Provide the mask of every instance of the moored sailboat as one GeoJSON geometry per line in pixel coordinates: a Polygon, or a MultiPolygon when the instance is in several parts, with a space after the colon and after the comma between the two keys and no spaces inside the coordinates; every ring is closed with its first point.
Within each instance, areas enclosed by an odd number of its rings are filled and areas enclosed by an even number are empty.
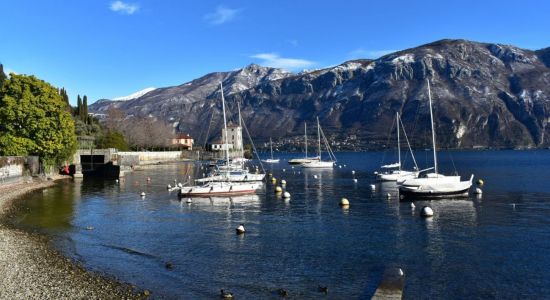
{"type": "Polygon", "coordinates": [[[413,171],[403,170],[402,167],[401,155],[400,134],[400,122],[399,113],[396,113],[397,142],[397,146],[398,162],[393,164],[385,165],[381,166],[382,169],[387,169],[387,171],[381,173],[377,173],[377,179],[381,181],[402,181],[409,178],[414,178],[418,177],[419,173],[417,164],[405,131],[403,126],[403,129],[409,148],[415,167],[413,171]]]}
{"type": "Polygon", "coordinates": [[[437,198],[453,196],[467,196],[472,185],[472,181],[474,176],[473,173],[468,181],[462,181],[460,176],[447,176],[438,173],[437,155],[432,105],[430,83],[427,79],[427,81],[430,115],[432,135],[433,150],[434,172],[432,173],[428,173],[421,177],[405,179],[403,182],[398,181],[400,194],[404,199],[411,198],[437,198]]]}
{"type": "Polygon", "coordinates": [[[261,161],[268,163],[279,163],[280,159],[274,159],[273,154],[272,140],[270,137],[270,148],[271,158],[269,158],[261,161]]]}
{"type": "Polygon", "coordinates": [[[298,165],[314,161],[318,161],[321,159],[318,157],[308,157],[308,150],[307,131],[307,123],[304,123],[304,131],[305,157],[303,158],[294,158],[289,160],[288,163],[292,165],[298,165]]]}
{"type": "Polygon", "coordinates": [[[310,161],[299,164],[303,168],[333,168],[336,162],[336,158],[329,145],[320,126],[319,118],[317,116],[318,139],[318,160],[310,161]],[[321,136],[323,136],[325,145],[330,158],[331,159],[327,161],[323,161],[321,158],[322,149],[321,148],[321,136]]]}
{"type": "MultiPolygon", "coordinates": [[[[262,188],[263,183],[259,181],[247,182],[241,182],[233,181],[231,178],[229,150],[226,146],[225,151],[226,158],[225,159],[227,169],[219,171],[219,174],[206,178],[207,182],[201,185],[189,186],[180,187],[179,195],[183,197],[194,197],[227,196],[249,194],[255,193],[262,188]]],[[[228,142],[227,133],[227,124],[225,108],[225,103],[222,84],[220,83],[223,117],[225,130],[222,138],[224,143],[228,142]]],[[[256,174],[262,176],[262,180],[265,174],[256,174]]]]}

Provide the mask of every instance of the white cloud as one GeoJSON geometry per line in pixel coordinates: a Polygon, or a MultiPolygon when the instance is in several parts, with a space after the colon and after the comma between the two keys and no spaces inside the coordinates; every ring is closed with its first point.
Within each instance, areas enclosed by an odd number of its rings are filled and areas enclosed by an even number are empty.
{"type": "Polygon", "coordinates": [[[138,4],[132,3],[126,3],[122,1],[115,1],[110,3],[110,10],[123,14],[126,14],[131,15],[137,12],[140,8],[138,4]]]}
{"type": "Polygon", "coordinates": [[[358,48],[348,53],[351,58],[378,58],[387,54],[392,53],[398,51],[396,50],[367,50],[362,48],[358,48]]]}
{"type": "Polygon", "coordinates": [[[259,63],[262,65],[278,68],[281,68],[291,70],[299,70],[313,66],[316,64],[315,62],[303,59],[291,58],[280,57],[277,53],[261,53],[250,56],[253,58],[263,60],[259,63]]]}
{"type": "Polygon", "coordinates": [[[235,19],[239,13],[240,13],[241,9],[234,9],[223,6],[218,6],[215,12],[204,15],[204,19],[213,25],[220,25],[231,21],[235,19]]]}

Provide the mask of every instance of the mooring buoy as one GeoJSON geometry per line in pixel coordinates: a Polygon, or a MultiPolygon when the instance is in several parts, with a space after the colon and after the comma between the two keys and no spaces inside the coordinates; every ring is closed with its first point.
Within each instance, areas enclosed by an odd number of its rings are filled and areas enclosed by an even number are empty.
{"type": "Polygon", "coordinates": [[[350,204],[349,200],[346,198],[342,198],[340,201],[339,205],[343,207],[348,207],[350,204]]]}
{"type": "Polygon", "coordinates": [[[421,216],[424,217],[432,217],[434,213],[432,209],[428,206],[424,206],[421,211],[421,216]]]}
{"type": "Polygon", "coordinates": [[[236,229],[236,234],[241,235],[239,234],[244,234],[245,232],[244,224],[240,224],[236,229]]]}

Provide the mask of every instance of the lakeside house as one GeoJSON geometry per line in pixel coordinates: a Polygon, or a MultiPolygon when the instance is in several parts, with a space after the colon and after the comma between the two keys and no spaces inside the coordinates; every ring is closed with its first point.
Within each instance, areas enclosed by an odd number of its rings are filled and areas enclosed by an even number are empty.
{"type": "Polygon", "coordinates": [[[208,150],[211,151],[224,151],[227,149],[231,151],[232,149],[233,151],[233,144],[227,143],[228,144],[224,144],[220,139],[209,144],[208,150]]]}
{"type": "Polygon", "coordinates": [[[174,138],[172,140],[172,145],[181,149],[192,150],[194,142],[194,140],[190,135],[186,134],[179,134],[174,138]]]}

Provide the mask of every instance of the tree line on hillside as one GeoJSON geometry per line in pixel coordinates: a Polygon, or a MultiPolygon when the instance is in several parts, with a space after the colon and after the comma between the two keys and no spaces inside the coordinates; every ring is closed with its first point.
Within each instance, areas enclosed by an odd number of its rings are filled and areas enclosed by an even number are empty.
{"type": "Polygon", "coordinates": [[[115,108],[110,108],[107,113],[105,124],[109,131],[121,133],[133,150],[165,150],[172,147],[172,140],[175,136],[173,127],[163,121],[148,117],[142,117],[128,116],[120,110],[115,108]]]}

